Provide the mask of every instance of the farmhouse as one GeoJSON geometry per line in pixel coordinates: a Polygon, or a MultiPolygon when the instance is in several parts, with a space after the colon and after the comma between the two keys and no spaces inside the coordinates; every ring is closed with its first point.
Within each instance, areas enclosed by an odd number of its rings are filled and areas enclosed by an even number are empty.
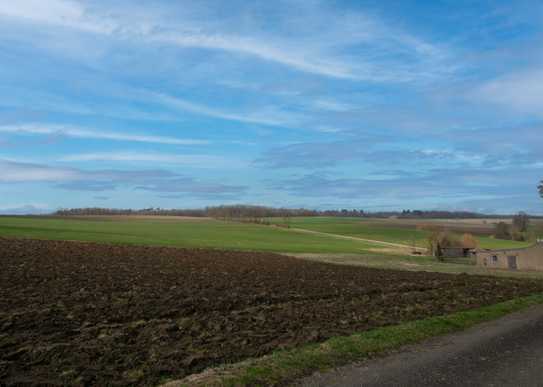
{"type": "Polygon", "coordinates": [[[495,268],[515,270],[534,270],[543,271],[543,241],[539,240],[537,243],[530,247],[518,249],[484,250],[477,250],[477,265],[491,268],[495,268]]]}

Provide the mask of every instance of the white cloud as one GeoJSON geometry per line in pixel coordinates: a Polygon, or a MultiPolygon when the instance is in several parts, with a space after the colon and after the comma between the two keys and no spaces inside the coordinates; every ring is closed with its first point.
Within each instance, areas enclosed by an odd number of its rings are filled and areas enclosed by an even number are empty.
{"type": "MultiPolygon", "coordinates": [[[[0,15],[10,19],[78,30],[140,43],[155,43],[181,47],[210,49],[251,56],[283,65],[303,72],[335,78],[382,82],[411,81],[416,78],[426,79],[449,71],[454,68],[445,64],[446,50],[388,25],[382,21],[363,13],[340,13],[318,2],[307,5],[298,5],[304,13],[304,20],[295,20],[293,24],[304,23],[311,26],[311,34],[301,25],[298,29],[305,30],[299,34],[289,29],[272,34],[266,33],[258,22],[253,23],[253,28],[237,28],[236,24],[224,22],[210,11],[199,18],[193,19],[194,13],[188,11],[173,24],[163,15],[169,15],[167,11],[160,12],[155,9],[140,9],[134,6],[110,10],[119,4],[113,4],[106,8],[93,4],[92,8],[78,2],[66,0],[17,0],[0,4],[0,15]],[[352,45],[366,47],[356,59],[344,54],[346,48],[352,45]],[[398,61],[396,53],[411,59],[398,61]],[[335,23],[327,23],[332,17],[335,23]]],[[[279,28],[293,23],[286,8],[281,21],[277,21],[279,28]]],[[[183,4],[184,8],[199,7],[195,4],[190,6],[183,4]]],[[[262,15],[255,14],[251,18],[260,19],[262,15]]]]}
{"type": "Polygon", "coordinates": [[[110,132],[91,130],[83,128],[73,127],[60,125],[36,124],[26,124],[24,125],[18,125],[0,126],[0,133],[22,133],[48,135],[59,135],[76,138],[99,139],[118,141],[137,142],[163,144],[176,145],[200,145],[209,144],[210,141],[194,139],[185,139],[163,136],[157,136],[141,134],[130,134],[115,132],[110,132]]]}
{"type": "Polygon", "coordinates": [[[152,102],[159,102],[170,107],[197,114],[232,121],[275,126],[285,126],[289,127],[297,125],[303,117],[294,113],[279,111],[274,108],[269,108],[265,110],[250,111],[245,113],[234,113],[191,102],[186,100],[161,93],[157,93],[147,92],[146,95],[150,98],[152,102]]]}
{"type": "Polygon", "coordinates": [[[247,165],[240,161],[212,155],[187,155],[156,153],[125,152],[100,152],[96,153],[85,153],[69,155],[59,158],[58,161],[67,162],[107,161],[122,162],[137,162],[175,164],[189,165],[195,167],[212,168],[240,166],[247,165]]]}
{"type": "Polygon", "coordinates": [[[0,17],[20,19],[24,21],[78,29],[95,33],[111,33],[114,27],[113,25],[97,19],[88,17],[84,6],[79,2],[68,0],[17,0],[13,1],[6,1],[0,2],[0,17]]]}
{"type": "Polygon", "coordinates": [[[507,76],[489,81],[476,90],[472,95],[474,98],[502,106],[515,111],[525,113],[531,113],[539,116],[543,116],[543,70],[537,69],[511,74],[507,76]]]}
{"type": "Polygon", "coordinates": [[[355,79],[356,75],[352,71],[347,65],[328,59],[314,57],[310,59],[302,55],[298,55],[293,52],[267,45],[262,42],[247,38],[231,36],[217,35],[184,35],[178,34],[158,34],[153,36],[148,40],[164,43],[171,43],[179,46],[188,47],[195,47],[221,50],[251,55],[267,60],[279,63],[305,72],[340,78],[348,78],[355,79]]]}
{"type": "Polygon", "coordinates": [[[57,188],[67,190],[97,192],[112,191],[119,187],[131,187],[135,189],[160,193],[179,193],[195,197],[210,198],[237,198],[247,190],[246,186],[233,185],[204,181],[180,174],[158,169],[146,170],[118,170],[114,169],[88,170],[57,167],[53,166],[10,161],[0,159],[0,183],[25,183],[43,182],[52,184],[57,188]]]}
{"type": "Polygon", "coordinates": [[[329,99],[318,99],[313,102],[314,107],[324,110],[336,112],[346,112],[354,109],[356,107],[350,104],[329,99]]]}
{"type": "Polygon", "coordinates": [[[144,39],[149,42],[165,43],[183,47],[189,47],[214,49],[251,55],[286,65],[307,72],[341,78],[355,78],[346,66],[332,61],[315,58],[311,60],[294,52],[274,47],[257,40],[245,37],[220,34],[195,33],[191,31],[155,32],[157,26],[127,22],[107,15],[98,16],[88,12],[81,3],[65,0],[18,0],[0,3],[0,16],[18,19],[25,21],[75,29],[100,34],[135,38],[139,40],[144,39]]]}
{"type": "Polygon", "coordinates": [[[52,167],[35,164],[23,163],[4,160],[0,160],[0,182],[38,182],[51,181],[49,182],[63,181],[77,179],[79,176],[79,172],[70,168],[62,168],[52,167]]]}
{"type": "Polygon", "coordinates": [[[72,20],[76,20],[81,18],[83,13],[82,7],[75,2],[63,0],[51,0],[47,1],[39,0],[18,0],[16,1],[5,1],[0,3],[0,15],[10,17],[21,18],[41,22],[58,24],[62,24],[72,20]]]}

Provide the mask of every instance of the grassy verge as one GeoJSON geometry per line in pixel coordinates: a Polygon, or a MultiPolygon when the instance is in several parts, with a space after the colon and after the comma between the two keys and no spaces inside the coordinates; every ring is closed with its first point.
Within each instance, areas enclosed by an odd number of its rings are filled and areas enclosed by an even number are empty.
{"type": "Polygon", "coordinates": [[[500,269],[492,269],[471,264],[464,262],[459,259],[453,259],[443,262],[437,260],[436,258],[428,256],[413,256],[376,253],[371,252],[362,254],[351,254],[347,253],[343,254],[331,253],[326,254],[304,253],[289,253],[288,255],[304,259],[341,265],[358,266],[395,270],[423,271],[455,274],[464,273],[478,275],[519,278],[532,278],[536,279],[543,278],[543,272],[537,271],[524,271],[500,269]]]}
{"type": "Polygon", "coordinates": [[[394,326],[380,328],[345,337],[333,338],[319,344],[313,344],[294,349],[279,351],[258,359],[252,359],[236,364],[210,370],[198,375],[194,375],[180,381],[165,383],[167,387],[191,385],[243,386],[254,385],[277,385],[308,375],[316,371],[322,371],[361,360],[396,349],[402,346],[416,343],[429,338],[466,329],[480,323],[498,318],[510,313],[543,303],[543,294],[536,294],[481,308],[406,323],[394,326]]]}

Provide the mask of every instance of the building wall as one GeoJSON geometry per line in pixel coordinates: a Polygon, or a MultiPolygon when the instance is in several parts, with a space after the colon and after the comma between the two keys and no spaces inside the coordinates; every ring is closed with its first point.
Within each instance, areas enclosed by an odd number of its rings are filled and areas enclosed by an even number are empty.
{"type": "Polygon", "coordinates": [[[516,262],[516,269],[521,270],[536,270],[543,271],[543,243],[540,242],[535,245],[527,248],[521,249],[499,250],[481,250],[477,251],[477,265],[491,268],[514,269],[510,263],[516,262]]]}
{"type": "Polygon", "coordinates": [[[441,256],[445,258],[451,258],[464,257],[464,249],[462,248],[442,248],[441,251],[441,256]]]}

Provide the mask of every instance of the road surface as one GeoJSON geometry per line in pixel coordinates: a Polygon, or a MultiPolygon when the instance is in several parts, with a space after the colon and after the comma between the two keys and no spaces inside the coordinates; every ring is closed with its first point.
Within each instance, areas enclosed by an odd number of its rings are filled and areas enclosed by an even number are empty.
{"type": "Polygon", "coordinates": [[[537,306],[526,311],[512,314],[495,321],[482,324],[463,332],[430,340],[424,343],[412,346],[386,357],[346,367],[324,374],[316,374],[299,382],[304,386],[414,386],[543,386],[543,306],[537,306]]]}

